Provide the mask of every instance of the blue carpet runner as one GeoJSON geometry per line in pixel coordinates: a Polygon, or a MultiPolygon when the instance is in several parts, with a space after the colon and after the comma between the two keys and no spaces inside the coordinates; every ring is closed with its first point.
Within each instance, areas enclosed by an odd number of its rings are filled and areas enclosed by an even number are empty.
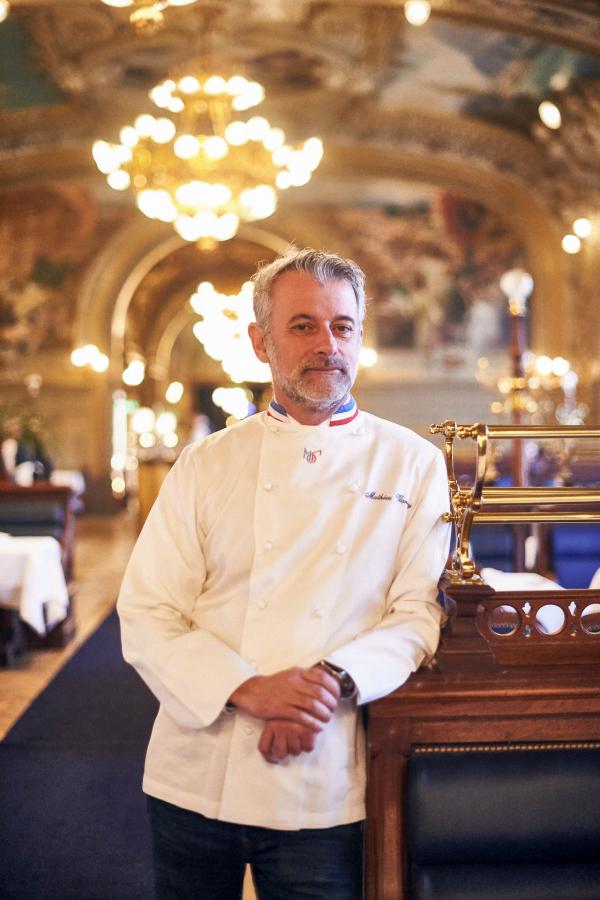
{"type": "Polygon", "coordinates": [[[66,665],[0,743],[0,899],[5,900],[151,900],[152,894],[150,847],[144,800],[140,787],[145,751],[157,704],[133,670],[121,658],[118,621],[114,612],[66,665]]]}

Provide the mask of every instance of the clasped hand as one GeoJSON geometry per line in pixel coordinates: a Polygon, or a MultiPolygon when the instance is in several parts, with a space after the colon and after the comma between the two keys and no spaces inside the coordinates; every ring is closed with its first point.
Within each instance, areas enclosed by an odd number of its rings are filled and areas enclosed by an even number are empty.
{"type": "Polygon", "coordinates": [[[296,755],[314,750],[316,738],[333,716],[340,697],[340,687],[336,678],[322,668],[316,666],[309,668],[294,667],[268,676],[253,676],[238,687],[230,697],[230,702],[254,716],[267,720],[257,748],[268,762],[279,763],[289,755],[296,755]]]}

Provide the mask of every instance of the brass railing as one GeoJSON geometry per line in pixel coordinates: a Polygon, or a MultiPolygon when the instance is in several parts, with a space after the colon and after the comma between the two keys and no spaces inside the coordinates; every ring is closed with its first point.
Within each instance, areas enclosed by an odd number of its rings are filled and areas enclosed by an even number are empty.
{"type": "Polygon", "coordinates": [[[444,517],[454,525],[456,544],[451,566],[445,577],[452,585],[482,583],[469,547],[473,524],[583,523],[600,522],[600,488],[562,487],[494,487],[483,484],[490,459],[490,441],[505,439],[549,439],[553,438],[600,439],[600,430],[575,426],[541,426],[461,424],[449,420],[430,427],[431,434],[443,434],[445,459],[450,493],[451,512],[444,517]],[[476,441],[475,471],[472,485],[465,487],[459,485],[455,470],[454,441],[458,439],[476,441]]]}

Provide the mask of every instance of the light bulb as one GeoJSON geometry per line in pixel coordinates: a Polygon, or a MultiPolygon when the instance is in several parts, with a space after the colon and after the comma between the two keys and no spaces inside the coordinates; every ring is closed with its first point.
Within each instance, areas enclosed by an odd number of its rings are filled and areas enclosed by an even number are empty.
{"type": "Polygon", "coordinates": [[[577,219],[573,223],[573,230],[576,236],[580,238],[587,238],[591,234],[592,228],[592,224],[590,220],[586,217],[582,217],[577,219]]]}
{"type": "Polygon", "coordinates": [[[131,182],[129,174],[122,170],[117,170],[107,174],[107,182],[112,189],[119,191],[125,190],[130,186],[131,182]]]}
{"type": "Polygon", "coordinates": [[[407,20],[412,26],[422,26],[428,21],[431,11],[430,3],[425,0],[407,0],[404,6],[404,13],[407,20]]]}
{"type": "Polygon", "coordinates": [[[569,254],[575,254],[579,252],[581,248],[581,242],[580,238],[576,235],[572,234],[568,234],[563,237],[562,242],[562,247],[565,252],[569,254]]]}
{"type": "Polygon", "coordinates": [[[178,137],[175,141],[173,146],[173,150],[176,156],[181,159],[189,159],[195,156],[200,151],[200,142],[196,136],[185,134],[178,137]]]}
{"type": "Polygon", "coordinates": [[[561,127],[562,121],[560,110],[552,101],[542,101],[538,107],[538,113],[542,122],[549,128],[555,130],[561,127]]]}
{"type": "Polygon", "coordinates": [[[208,158],[214,160],[219,160],[224,158],[229,153],[229,148],[226,141],[221,136],[213,135],[206,138],[203,144],[203,150],[208,158]]]}
{"type": "Polygon", "coordinates": [[[173,404],[177,403],[183,398],[184,388],[183,383],[176,381],[170,383],[166,391],[165,396],[166,401],[173,404]]]}

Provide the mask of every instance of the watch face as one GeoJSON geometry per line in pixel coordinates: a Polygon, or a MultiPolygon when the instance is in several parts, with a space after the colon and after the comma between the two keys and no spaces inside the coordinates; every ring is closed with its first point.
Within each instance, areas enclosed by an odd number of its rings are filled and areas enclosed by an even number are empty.
{"type": "Polygon", "coordinates": [[[354,681],[348,673],[342,670],[339,674],[340,678],[341,694],[342,698],[348,698],[354,693],[355,687],[354,681]]]}
{"type": "Polygon", "coordinates": [[[344,670],[324,660],[321,664],[339,680],[342,699],[346,699],[354,695],[356,691],[356,686],[351,676],[344,670]]]}

